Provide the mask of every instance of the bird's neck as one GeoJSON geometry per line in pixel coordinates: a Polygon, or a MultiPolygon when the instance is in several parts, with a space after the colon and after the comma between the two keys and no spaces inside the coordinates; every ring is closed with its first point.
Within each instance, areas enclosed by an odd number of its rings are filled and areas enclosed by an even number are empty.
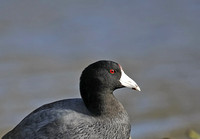
{"type": "Polygon", "coordinates": [[[126,112],[123,107],[121,103],[115,98],[112,91],[108,92],[110,93],[106,92],[107,93],[100,91],[102,92],[97,92],[89,95],[89,97],[85,98],[83,98],[84,102],[85,102],[86,106],[91,113],[97,116],[112,116],[117,116],[123,113],[127,113],[126,112]]]}

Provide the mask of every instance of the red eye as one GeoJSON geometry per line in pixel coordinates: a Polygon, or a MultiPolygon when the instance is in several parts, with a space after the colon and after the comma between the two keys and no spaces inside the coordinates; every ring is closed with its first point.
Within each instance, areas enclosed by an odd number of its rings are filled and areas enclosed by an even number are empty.
{"type": "Polygon", "coordinates": [[[115,70],[111,69],[110,68],[110,73],[113,74],[115,73],[115,70]]]}

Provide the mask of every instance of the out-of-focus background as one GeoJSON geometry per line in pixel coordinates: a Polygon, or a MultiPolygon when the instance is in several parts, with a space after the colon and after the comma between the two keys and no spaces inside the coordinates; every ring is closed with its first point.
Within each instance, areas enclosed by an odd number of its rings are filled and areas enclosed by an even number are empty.
{"type": "Polygon", "coordinates": [[[116,61],[122,65],[126,73],[138,83],[143,92],[138,92],[127,89],[122,89],[115,92],[116,97],[120,100],[129,113],[132,124],[132,128],[131,137],[138,139],[159,139],[165,137],[169,137],[173,139],[187,139],[187,132],[190,128],[200,133],[200,19],[200,0],[175,0],[167,1],[161,0],[137,1],[125,0],[96,1],[92,0],[60,0],[56,1],[44,0],[5,0],[0,2],[0,137],[17,125],[25,116],[38,107],[46,103],[66,98],[80,97],[79,92],[79,77],[83,69],[91,63],[101,59],[108,59],[116,61]]]}

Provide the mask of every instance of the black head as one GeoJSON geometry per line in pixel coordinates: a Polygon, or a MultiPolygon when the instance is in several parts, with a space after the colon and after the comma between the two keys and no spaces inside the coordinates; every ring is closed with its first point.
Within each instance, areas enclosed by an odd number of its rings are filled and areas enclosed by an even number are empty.
{"type": "Polygon", "coordinates": [[[114,91],[115,89],[123,87],[119,81],[121,76],[121,71],[119,66],[117,63],[110,61],[98,61],[88,66],[82,73],[80,80],[80,89],[81,93],[85,92],[86,90],[88,92],[92,91],[96,92],[97,91],[101,91],[105,90],[110,91],[114,91]]]}
{"type": "Polygon", "coordinates": [[[91,103],[100,102],[103,96],[104,99],[105,97],[106,96],[113,93],[114,90],[119,88],[126,87],[132,88],[138,90],[140,90],[136,83],[124,73],[121,66],[117,63],[112,61],[107,61],[103,60],[94,63],[85,68],[83,72],[82,73],[80,80],[80,92],[83,99],[88,108],[91,103]]]}

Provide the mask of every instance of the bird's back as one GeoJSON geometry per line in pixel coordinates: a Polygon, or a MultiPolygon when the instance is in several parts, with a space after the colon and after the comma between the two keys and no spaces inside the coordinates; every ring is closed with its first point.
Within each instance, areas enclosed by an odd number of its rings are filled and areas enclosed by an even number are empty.
{"type": "Polygon", "coordinates": [[[8,139],[37,138],[41,139],[52,138],[64,138],[68,139],[83,138],[116,138],[121,139],[130,137],[130,128],[128,116],[126,112],[120,114],[116,117],[103,117],[93,116],[87,109],[82,99],[67,99],[63,100],[44,105],[31,113],[20,122],[15,128],[5,135],[2,139],[8,139]]]}

